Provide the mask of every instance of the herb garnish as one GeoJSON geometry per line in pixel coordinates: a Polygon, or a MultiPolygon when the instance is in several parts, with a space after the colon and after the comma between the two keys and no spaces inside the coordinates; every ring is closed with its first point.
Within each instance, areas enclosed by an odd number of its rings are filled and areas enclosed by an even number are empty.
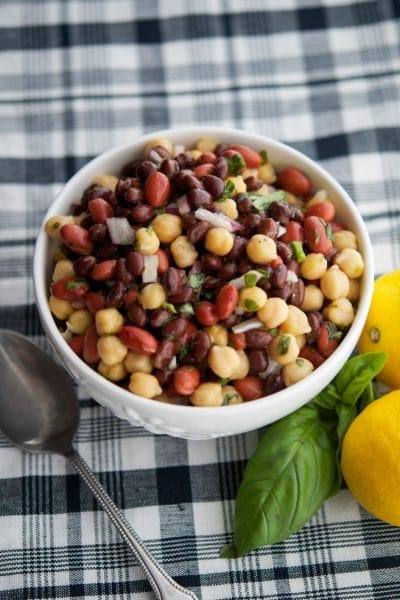
{"type": "Polygon", "coordinates": [[[268,154],[266,150],[264,148],[259,154],[262,160],[261,166],[267,163],[268,163],[268,154]]]}
{"type": "Polygon", "coordinates": [[[75,279],[77,280],[70,281],[65,285],[65,289],[68,290],[73,290],[82,285],[87,283],[85,279],[75,279]]]}
{"type": "Polygon", "coordinates": [[[277,201],[286,202],[286,194],[281,190],[279,190],[266,195],[248,194],[248,196],[252,202],[255,209],[260,211],[268,208],[273,202],[277,201]]]}
{"type": "Polygon", "coordinates": [[[246,287],[250,288],[255,286],[258,280],[258,277],[256,273],[253,273],[249,272],[245,274],[244,275],[244,279],[246,287]]]}
{"type": "Polygon", "coordinates": [[[179,348],[178,355],[178,360],[181,361],[186,357],[190,350],[190,344],[184,344],[179,348]]]}
{"type": "Polygon", "coordinates": [[[220,202],[222,202],[227,199],[229,199],[232,193],[235,189],[235,186],[233,182],[234,181],[228,180],[225,185],[223,195],[215,201],[220,202]]]}
{"type": "Polygon", "coordinates": [[[154,209],[154,213],[157,215],[164,214],[166,211],[167,210],[163,207],[159,207],[161,208],[156,208],[154,209]]]}
{"type": "Polygon", "coordinates": [[[174,305],[170,303],[166,302],[165,301],[162,305],[162,309],[163,308],[171,313],[176,314],[177,312],[177,311],[174,305]]]}
{"type": "Polygon", "coordinates": [[[231,399],[239,397],[237,393],[231,393],[229,394],[225,394],[223,400],[223,405],[228,405],[231,399]]]}
{"type": "Polygon", "coordinates": [[[325,226],[325,228],[326,234],[329,240],[334,241],[334,237],[330,223],[326,223],[325,226]]]}
{"type": "Polygon", "coordinates": [[[327,321],[327,326],[329,339],[330,341],[334,341],[338,340],[342,337],[343,333],[337,329],[335,324],[331,321],[327,321]]]}
{"type": "Polygon", "coordinates": [[[246,298],[244,303],[247,310],[251,312],[258,311],[259,309],[260,308],[258,303],[251,299],[247,298],[246,298]]]}
{"type": "Polygon", "coordinates": [[[289,348],[290,342],[290,337],[287,335],[282,335],[282,336],[278,343],[277,352],[278,355],[281,356],[287,353],[289,348]]]}
{"type": "Polygon", "coordinates": [[[262,277],[258,282],[259,285],[262,285],[268,281],[271,275],[271,272],[264,269],[258,268],[260,269],[256,269],[258,272],[262,274],[262,277]]]}
{"type": "Polygon", "coordinates": [[[190,273],[187,278],[187,282],[186,282],[188,286],[193,288],[198,295],[200,292],[206,276],[204,273],[190,273]]]}
{"type": "Polygon", "coordinates": [[[193,315],[194,313],[194,309],[192,304],[190,303],[185,303],[181,305],[180,304],[179,311],[182,314],[186,314],[193,315]]]}
{"type": "Polygon", "coordinates": [[[304,261],[306,257],[305,252],[304,254],[303,246],[301,241],[292,241],[294,242],[290,242],[290,246],[293,252],[295,258],[298,263],[300,263],[304,261]]]}
{"type": "Polygon", "coordinates": [[[231,157],[225,157],[227,161],[229,170],[230,173],[234,175],[238,175],[243,168],[245,167],[245,163],[243,158],[241,154],[238,153],[231,157]]]}

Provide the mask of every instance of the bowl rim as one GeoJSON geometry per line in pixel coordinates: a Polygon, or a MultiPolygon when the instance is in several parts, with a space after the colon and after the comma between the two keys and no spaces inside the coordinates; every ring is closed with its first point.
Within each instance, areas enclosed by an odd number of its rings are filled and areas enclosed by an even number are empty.
{"type": "MultiPolygon", "coordinates": [[[[165,138],[182,135],[200,137],[205,135],[223,140],[224,136],[246,137],[246,142],[238,139],[238,143],[262,145],[285,153],[289,162],[292,158],[295,164],[301,162],[304,166],[325,179],[342,199],[357,225],[359,238],[361,237],[365,267],[362,284],[363,290],[353,322],[339,346],[323,364],[302,380],[291,386],[273,394],[235,405],[223,405],[216,407],[199,407],[191,405],[182,405],[156,401],[157,412],[160,417],[176,412],[194,416],[194,411],[201,412],[204,418],[211,417],[218,418],[223,415],[227,415],[226,410],[235,411],[237,417],[243,417],[262,407],[268,409],[284,403],[288,390],[296,389],[297,396],[305,394],[310,378],[331,381],[329,374],[339,354],[349,356],[356,345],[368,312],[372,294],[374,275],[373,252],[366,226],[356,206],[344,188],[318,163],[294,148],[275,139],[236,128],[219,127],[203,126],[184,126],[169,128],[148,133],[135,140],[115,146],[99,154],[77,171],[65,184],[47,210],[42,222],[35,246],[33,264],[33,278],[35,295],[43,327],[61,358],[66,354],[69,361],[84,379],[88,379],[94,387],[101,386],[106,394],[111,398],[118,396],[123,403],[138,411],[149,408],[149,399],[137,395],[106,379],[77,356],[65,341],[57,326],[48,306],[48,291],[41,282],[44,277],[45,249],[48,237],[44,230],[44,225],[48,218],[56,214],[53,207],[63,199],[67,199],[73,186],[99,164],[131,148],[133,153],[141,146],[156,138],[165,138]]],[[[286,415],[294,411],[285,411],[286,415]]]]}

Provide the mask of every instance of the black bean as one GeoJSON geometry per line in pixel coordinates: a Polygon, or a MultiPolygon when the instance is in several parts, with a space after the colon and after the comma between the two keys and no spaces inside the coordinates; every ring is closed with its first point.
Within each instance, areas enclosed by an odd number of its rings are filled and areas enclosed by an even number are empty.
{"type": "Polygon", "coordinates": [[[218,158],[215,164],[214,174],[215,176],[220,178],[220,179],[224,180],[228,177],[229,171],[228,164],[225,158],[223,157],[219,157],[221,158],[218,158]]]}
{"type": "Polygon", "coordinates": [[[259,233],[267,236],[274,240],[277,238],[279,231],[279,223],[268,217],[263,219],[257,227],[257,233],[259,233]]]}
{"type": "Polygon", "coordinates": [[[167,179],[172,179],[179,169],[179,165],[177,161],[172,159],[165,158],[161,163],[160,166],[159,170],[169,178],[167,179]]]}
{"type": "Polygon", "coordinates": [[[136,175],[136,171],[137,167],[141,164],[141,161],[137,160],[132,160],[127,163],[122,167],[121,172],[122,177],[135,177],[136,175]]]}
{"type": "Polygon", "coordinates": [[[84,229],[89,229],[94,225],[94,221],[91,215],[86,215],[80,222],[80,226],[86,228],[84,229]]]}
{"type": "Polygon", "coordinates": [[[95,243],[100,243],[104,242],[108,234],[108,231],[106,225],[102,224],[94,224],[88,231],[90,239],[95,243]]]}
{"type": "Polygon", "coordinates": [[[276,243],[276,247],[277,253],[282,259],[285,263],[290,259],[292,258],[293,254],[292,250],[290,246],[290,245],[285,242],[277,241],[276,243]]]}
{"type": "Polygon", "coordinates": [[[144,256],[139,253],[135,251],[130,251],[126,259],[126,267],[130,274],[136,277],[142,275],[144,268],[144,256]]]}
{"type": "Polygon", "coordinates": [[[214,175],[207,175],[202,178],[203,185],[206,191],[210,193],[213,198],[218,198],[222,196],[224,192],[224,182],[221,178],[214,175]]]}
{"type": "Polygon", "coordinates": [[[260,215],[256,214],[249,214],[244,216],[239,217],[239,221],[243,227],[243,235],[246,237],[251,237],[255,233],[257,226],[261,223],[261,219],[260,215]]]}
{"type": "Polygon", "coordinates": [[[206,191],[201,189],[191,189],[187,194],[187,198],[190,205],[192,209],[201,208],[210,208],[212,205],[212,198],[210,194],[206,191]]]}
{"type": "Polygon", "coordinates": [[[177,172],[175,176],[172,178],[172,182],[174,187],[177,191],[181,192],[185,190],[184,181],[185,177],[188,175],[193,175],[192,171],[188,169],[184,169],[182,170],[177,172]]]}
{"type": "Polygon", "coordinates": [[[153,371],[153,374],[157,379],[161,387],[163,387],[170,383],[172,381],[173,373],[175,373],[171,370],[163,369],[157,369],[153,371]]]}
{"type": "Polygon", "coordinates": [[[245,182],[247,187],[248,192],[253,192],[261,188],[263,184],[262,180],[261,180],[254,176],[249,176],[251,177],[246,178],[245,182]]]}
{"type": "Polygon", "coordinates": [[[122,305],[126,289],[126,287],[121,281],[117,281],[114,285],[110,290],[106,298],[106,306],[109,307],[117,308],[122,305]]]}
{"type": "Polygon", "coordinates": [[[168,298],[169,302],[173,303],[174,304],[181,304],[192,301],[194,299],[195,293],[194,289],[186,285],[182,287],[180,291],[173,295],[169,295],[168,298]]]}
{"type": "Polygon", "coordinates": [[[248,353],[249,365],[249,373],[253,375],[258,375],[267,369],[269,361],[266,352],[262,349],[251,349],[248,353]]]}
{"type": "Polygon", "coordinates": [[[282,376],[279,374],[271,374],[266,377],[264,387],[265,394],[268,395],[278,392],[286,387],[283,380],[282,376]]]}
{"type": "Polygon", "coordinates": [[[201,262],[205,270],[215,272],[213,271],[218,271],[221,269],[222,265],[222,259],[218,256],[213,254],[207,253],[205,253],[201,255],[201,262]]]}
{"type": "Polygon", "coordinates": [[[228,145],[226,144],[220,143],[214,148],[214,152],[218,157],[223,155],[224,152],[228,149],[228,145]]]}
{"type": "Polygon", "coordinates": [[[237,261],[245,252],[248,241],[246,238],[239,236],[235,236],[232,249],[229,253],[225,258],[229,260],[233,260],[237,261]]]}
{"type": "Polygon", "coordinates": [[[162,146],[158,145],[153,147],[148,150],[146,158],[151,161],[158,165],[162,162],[163,159],[167,159],[170,158],[170,154],[167,149],[162,146]]]}
{"type": "Polygon", "coordinates": [[[296,282],[291,282],[292,292],[290,298],[288,299],[288,303],[300,308],[304,300],[305,290],[305,286],[303,281],[304,280],[300,279],[296,282]]]}
{"type": "Polygon", "coordinates": [[[245,194],[241,194],[237,200],[237,207],[239,214],[244,215],[246,215],[252,212],[253,208],[253,204],[250,198],[245,194]]]}
{"type": "Polygon", "coordinates": [[[195,161],[191,153],[187,151],[188,152],[183,152],[178,154],[175,158],[179,165],[180,169],[189,169],[194,165],[195,161]]]}
{"type": "Polygon", "coordinates": [[[203,331],[199,331],[196,335],[193,342],[191,350],[192,356],[197,364],[204,360],[207,356],[212,344],[211,339],[207,332],[203,331]]]}
{"type": "Polygon", "coordinates": [[[204,221],[198,221],[192,225],[187,231],[187,236],[189,240],[192,244],[196,244],[204,238],[206,233],[210,229],[210,224],[204,221]]]}
{"type": "Polygon", "coordinates": [[[121,282],[126,285],[130,283],[131,282],[133,278],[131,273],[127,268],[126,259],[124,258],[120,258],[117,260],[116,271],[116,275],[115,273],[116,280],[121,282]]]}
{"type": "Polygon", "coordinates": [[[282,288],[285,282],[286,282],[287,272],[287,267],[283,264],[281,264],[274,268],[273,272],[270,279],[271,283],[271,286],[275,288],[282,288]]]}
{"type": "Polygon", "coordinates": [[[135,187],[131,187],[125,192],[123,200],[126,204],[130,205],[134,205],[139,204],[144,201],[144,197],[143,193],[140,189],[135,187]]]}
{"type": "Polygon", "coordinates": [[[304,221],[304,213],[297,207],[292,206],[291,209],[291,219],[300,223],[303,223],[304,221]]]}
{"type": "Polygon", "coordinates": [[[268,216],[279,222],[280,224],[284,225],[288,223],[292,216],[292,207],[285,203],[279,201],[275,201],[270,204],[267,210],[268,216]]]}
{"type": "Polygon", "coordinates": [[[165,309],[160,308],[152,311],[150,317],[149,323],[151,327],[158,328],[163,326],[171,317],[172,316],[170,312],[165,309]]]}
{"type": "Polygon", "coordinates": [[[149,223],[153,218],[155,213],[151,206],[144,204],[138,204],[132,209],[130,214],[132,219],[134,223],[141,224],[141,225],[149,223]]]}
{"type": "Polygon", "coordinates": [[[174,267],[169,267],[167,271],[163,274],[163,285],[165,289],[168,296],[173,295],[179,292],[182,288],[185,277],[185,272],[181,270],[174,267]]]}
{"type": "Polygon", "coordinates": [[[113,215],[116,217],[123,217],[127,219],[131,218],[131,209],[125,206],[124,206],[117,204],[113,207],[113,215]]]}
{"type": "Polygon", "coordinates": [[[300,274],[300,265],[295,259],[291,259],[286,262],[286,266],[288,270],[293,271],[298,277],[300,274]]]}
{"type": "Polygon", "coordinates": [[[186,329],[187,325],[187,321],[184,317],[180,316],[181,317],[175,317],[169,320],[163,327],[163,335],[166,337],[171,336],[176,340],[174,341],[179,341],[186,329]]]}
{"type": "Polygon", "coordinates": [[[148,321],[148,317],[146,312],[139,304],[135,302],[135,303],[131,304],[127,312],[129,317],[134,324],[139,327],[144,327],[148,321]]]}
{"type": "Polygon", "coordinates": [[[249,348],[258,349],[265,349],[272,340],[274,338],[270,332],[263,329],[253,329],[245,333],[246,343],[249,348]]]}
{"type": "Polygon", "coordinates": [[[171,360],[175,355],[177,350],[176,342],[164,338],[159,344],[156,352],[153,358],[153,362],[154,366],[158,369],[165,369],[169,364],[171,360]]]}
{"type": "Polygon", "coordinates": [[[206,290],[211,290],[215,289],[215,288],[219,281],[220,280],[216,278],[211,276],[207,276],[204,281],[203,285],[203,289],[206,290]]]}
{"type": "Polygon", "coordinates": [[[126,192],[130,189],[136,187],[141,184],[139,179],[132,177],[124,179],[120,179],[117,184],[115,191],[116,196],[119,201],[123,201],[126,192]]]}
{"type": "Polygon", "coordinates": [[[250,270],[254,268],[252,263],[248,260],[246,259],[242,259],[238,264],[238,271],[240,275],[241,275],[248,272],[250,270]]]}
{"type": "Polygon", "coordinates": [[[75,273],[79,277],[89,277],[90,273],[94,266],[98,262],[94,256],[83,256],[76,260],[75,260],[73,264],[75,273]]]}
{"type": "Polygon", "coordinates": [[[292,289],[290,283],[286,282],[282,287],[283,288],[276,288],[271,290],[270,292],[270,296],[280,298],[286,301],[289,299],[292,293],[292,289]]]}
{"type": "Polygon", "coordinates": [[[220,321],[220,325],[221,323],[225,328],[229,329],[231,328],[240,322],[241,318],[242,317],[234,312],[229,317],[224,320],[220,321]]]}
{"type": "Polygon", "coordinates": [[[109,242],[105,242],[103,245],[98,248],[96,255],[97,259],[99,262],[110,259],[116,258],[118,255],[118,246],[109,242]]]}
{"type": "Polygon", "coordinates": [[[188,192],[192,190],[199,189],[203,189],[203,185],[201,181],[200,181],[193,173],[189,175],[189,174],[184,177],[183,182],[184,189],[188,192]]]}
{"type": "Polygon", "coordinates": [[[83,192],[81,202],[82,207],[86,209],[88,202],[96,198],[102,198],[107,201],[111,204],[115,203],[115,196],[111,189],[105,187],[98,184],[95,184],[90,186],[83,192]]]}
{"type": "Polygon", "coordinates": [[[151,174],[157,171],[157,169],[156,165],[152,162],[148,160],[141,162],[138,166],[136,170],[136,176],[140,178],[144,182],[150,175],[151,174]]]}
{"type": "Polygon", "coordinates": [[[186,231],[187,230],[193,225],[198,222],[198,220],[195,216],[194,214],[187,214],[182,217],[182,221],[183,227],[186,231]]]}
{"type": "Polygon", "coordinates": [[[220,278],[221,279],[225,281],[229,280],[233,278],[234,278],[237,273],[237,263],[233,261],[229,261],[222,265],[222,267],[219,272],[218,274],[220,278]]]}
{"type": "Polygon", "coordinates": [[[308,344],[311,344],[316,341],[320,332],[321,324],[321,318],[322,314],[316,311],[312,311],[307,314],[308,321],[312,331],[306,334],[306,339],[308,344]]]}

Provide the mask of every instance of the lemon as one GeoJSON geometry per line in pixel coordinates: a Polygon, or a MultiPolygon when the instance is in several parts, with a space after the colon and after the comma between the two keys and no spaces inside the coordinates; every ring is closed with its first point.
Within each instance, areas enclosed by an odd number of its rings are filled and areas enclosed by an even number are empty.
{"type": "Polygon", "coordinates": [[[379,519],[393,525],[400,526],[400,390],[396,390],[385,395],[373,402],[355,418],[347,430],[343,442],[341,463],[344,477],[351,493],[366,510],[379,519]]]}
{"type": "Polygon", "coordinates": [[[373,351],[385,351],[388,355],[388,360],[376,379],[392,388],[400,388],[400,268],[382,276],[375,281],[371,305],[367,318],[358,346],[361,353],[373,351]]]}

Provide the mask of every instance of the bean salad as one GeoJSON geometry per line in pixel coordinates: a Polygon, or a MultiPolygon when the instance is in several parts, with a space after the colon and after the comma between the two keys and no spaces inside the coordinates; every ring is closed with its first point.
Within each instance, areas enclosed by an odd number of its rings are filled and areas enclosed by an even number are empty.
{"type": "Polygon", "coordinates": [[[205,407],[231,405],[268,396],[305,378],[334,352],[354,319],[364,265],[355,234],[335,218],[335,205],[325,190],[315,190],[307,174],[292,166],[276,171],[265,150],[260,152],[240,144],[223,144],[206,137],[198,139],[191,150],[162,138],[148,143],[140,159],[133,158],[115,175],[99,174],[67,215],[54,215],[45,224],[46,233],[58,242],[48,305],[71,349],[102,376],[140,396],[170,403],[205,407]]]}

